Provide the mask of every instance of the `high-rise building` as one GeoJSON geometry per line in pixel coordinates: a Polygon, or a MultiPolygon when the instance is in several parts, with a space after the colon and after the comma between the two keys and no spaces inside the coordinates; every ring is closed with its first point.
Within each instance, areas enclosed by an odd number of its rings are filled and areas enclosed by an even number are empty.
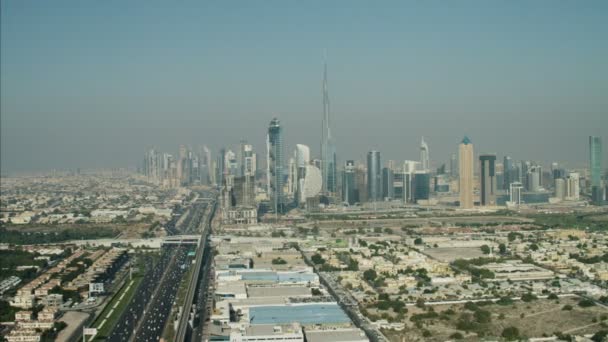
{"type": "Polygon", "coordinates": [[[602,159],[602,146],[601,137],[597,136],[589,136],[589,166],[591,177],[591,186],[601,186],[602,159]]]}
{"type": "Polygon", "coordinates": [[[597,136],[589,136],[589,164],[591,183],[591,189],[592,203],[598,205],[602,204],[603,200],[603,190],[601,182],[602,162],[602,146],[601,137],[597,136]]]}
{"type": "Polygon", "coordinates": [[[555,187],[554,191],[555,197],[562,200],[565,199],[566,195],[566,181],[562,178],[556,178],[554,181],[555,185],[553,186],[555,187]]]}
{"type": "Polygon", "coordinates": [[[422,137],[420,147],[420,161],[422,170],[425,171],[429,170],[430,166],[429,158],[429,149],[428,144],[424,141],[424,137],[422,137]]]}
{"type": "Polygon", "coordinates": [[[330,102],[328,93],[327,76],[327,63],[324,63],[323,91],[323,116],[321,142],[321,156],[322,176],[323,182],[322,187],[322,191],[326,193],[336,193],[336,188],[337,175],[336,172],[336,154],[331,132],[330,109],[330,102]]]}
{"type": "Polygon", "coordinates": [[[459,146],[459,187],[460,207],[466,209],[471,209],[474,205],[473,197],[474,163],[474,154],[473,145],[468,137],[465,136],[459,146]]]}
{"type": "Polygon", "coordinates": [[[394,179],[394,175],[393,171],[390,167],[386,167],[382,169],[382,198],[385,199],[389,199],[389,200],[394,198],[394,184],[393,186],[394,179]]]}
{"type": "Polygon", "coordinates": [[[520,205],[522,202],[522,196],[523,186],[521,182],[512,182],[509,188],[509,192],[510,202],[515,205],[520,205]]]}
{"type": "Polygon", "coordinates": [[[450,176],[453,177],[457,176],[458,172],[457,155],[455,154],[451,154],[450,159],[450,176]]]}
{"type": "MultiPolygon", "coordinates": [[[[295,158],[295,154],[294,152],[294,157],[290,157],[288,163],[287,176],[288,174],[287,181],[287,195],[290,196],[294,196],[296,191],[297,185],[297,170],[295,158]]],[[[294,199],[295,201],[295,196],[294,199]]]]}
{"type": "Polygon", "coordinates": [[[283,174],[283,148],[282,131],[279,120],[277,118],[273,118],[270,123],[267,135],[267,190],[270,201],[271,210],[278,214],[283,212],[283,205],[284,201],[283,190],[283,174]]]}
{"type": "Polygon", "coordinates": [[[580,177],[579,173],[575,172],[571,172],[568,176],[566,180],[566,199],[573,200],[579,200],[580,196],[580,187],[579,183],[580,181],[580,177]]]}
{"type": "Polygon", "coordinates": [[[409,203],[414,202],[415,198],[414,193],[415,195],[414,186],[414,176],[416,171],[420,164],[418,161],[405,160],[403,166],[403,191],[402,189],[403,199],[404,203],[409,203]]]}
{"type": "Polygon", "coordinates": [[[367,157],[367,177],[368,201],[373,202],[381,200],[382,194],[381,174],[381,170],[380,151],[369,151],[367,157]]]}
{"type": "Polygon", "coordinates": [[[414,176],[414,198],[416,202],[423,200],[428,200],[430,197],[430,173],[427,171],[417,171],[414,176]]]}
{"type": "Polygon", "coordinates": [[[502,188],[506,190],[509,190],[510,183],[515,181],[516,180],[512,177],[514,176],[513,169],[513,162],[511,157],[506,155],[503,159],[503,183],[502,188]]]}
{"type": "Polygon", "coordinates": [[[310,150],[308,146],[301,144],[297,144],[296,147],[295,159],[296,161],[296,185],[295,198],[298,204],[303,206],[307,202],[303,191],[305,178],[306,174],[306,169],[309,164],[310,166],[310,150]]]}
{"type": "Polygon", "coordinates": [[[356,194],[355,164],[353,160],[347,160],[344,167],[342,183],[342,202],[352,205],[358,202],[356,194]]]}
{"type": "Polygon", "coordinates": [[[479,156],[480,164],[480,177],[481,175],[480,183],[481,187],[480,198],[480,204],[483,206],[496,206],[496,172],[495,167],[496,155],[492,154],[484,154],[479,156]]]}

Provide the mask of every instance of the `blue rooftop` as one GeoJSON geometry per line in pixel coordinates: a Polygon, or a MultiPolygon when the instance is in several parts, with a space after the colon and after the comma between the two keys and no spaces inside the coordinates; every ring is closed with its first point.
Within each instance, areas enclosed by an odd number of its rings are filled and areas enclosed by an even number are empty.
{"type": "Polygon", "coordinates": [[[284,306],[269,306],[253,307],[249,309],[250,324],[286,324],[296,322],[303,324],[332,324],[349,323],[350,319],[337,304],[303,304],[305,305],[284,306]]]}
{"type": "Polygon", "coordinates": [[[462,143],[466,145],[471,144],[471,141],[468,136],[465,136],[462,141],[462,143]]]}

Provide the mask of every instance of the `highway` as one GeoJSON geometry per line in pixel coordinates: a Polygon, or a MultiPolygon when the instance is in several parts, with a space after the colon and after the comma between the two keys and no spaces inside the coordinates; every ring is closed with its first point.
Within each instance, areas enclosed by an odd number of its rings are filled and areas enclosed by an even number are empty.
{"type": "Polygon", "coordinates": [[[211,230],[211,223],[215,214],[217,203],[214,199],[210,204],[210,210],[205,218],[201,223],[200,231],[201,233],[201,243],[198,247],[195,258],[194,270],[190,279],[182,313],[180,317],[177,331],[175,341],[190,341],[197,336],[201,336],[202,329],[198,328],[206,321],[201,319],[200,315],[197,314],[201,307],[206,307],[206,296],[208,285],[208,279],[212,256],[208,247],[208,236],[211,230]]]}
{"type": "MultiPolygon", "coordinates": [[[[160,259],[154,267],[148,265],[144,280],[137,289],[133,299],[123,313],[119,321],[108,338],[109,341],[158,341],[162,336],[163,331],[175,300],[180,283],[189,266],[187,255],[190,246],[171,245],[163,247],[160,259]]],[[[197,231],[208,207],[206,202],[196,201],[185,212],[186,217],[175,217],[166,225],[168,235],[180,234],[197,231]]]]}

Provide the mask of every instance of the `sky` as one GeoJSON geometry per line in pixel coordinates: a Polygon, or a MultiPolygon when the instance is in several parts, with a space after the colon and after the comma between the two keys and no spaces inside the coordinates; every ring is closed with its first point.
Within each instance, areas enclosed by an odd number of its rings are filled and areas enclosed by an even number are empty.
{"type": "MultiPolygon", "coordinates": [[[[267,123],[275,116],[282,122],[287,155],[299,142],[310,146],[314,155],[319,155],[322,113],[322,76],[326,49],[333,134],[339,160],[364,160],[367,150],[380,150],[384,160],[418,159],[421,135],[426,139],[434,166],[447,161],[464,135],[470,136],[477,153],[496,152],[500,158],[507,153],[516,160],[558,161],[574,167],[584,166],[588,159],[588,135],[600,135],[608,145],[608,1],[484,1],[182,1],[49,1],[1,0],[0,81],[1,171],[8,172],[79,168],[135,167],[149,146],[176,154],[179,144],[208,145],[214,151],[246,139],[264,156],[267,123]]],[[[604,160],[608,160],[608,146],[604,146],[604,160]]]]}

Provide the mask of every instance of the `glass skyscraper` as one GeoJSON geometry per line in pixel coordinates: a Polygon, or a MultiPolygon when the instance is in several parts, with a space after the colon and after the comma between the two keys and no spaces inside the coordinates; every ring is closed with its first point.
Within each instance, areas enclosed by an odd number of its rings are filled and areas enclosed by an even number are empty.
{"type": "Polygon", "coordinates": [[[589,136],[589,164],[591,183],[591,188],[592,202],[596,204],[601,204],[603,196],[603,190],[601,186],[602,158],[602,148],[601,137],[597,136],[589,136]]]}
{"type": "Polygon", "coordinates": [[[282,131],[279,120],[277,118],[273,118],[270,123],[267,136],[267,185],[271,208],[276,213],[281,213],[283,210],[283,185],[284,181],[283,172],[283,150],[282,131]]]}
{"type": "Polygon", "coordinates": [[[368,196],[368,201],[373,202],[381,200],[382,194],[382,179],[381,172],[380,151],[369,151],[367,157],[367,170],[368,178],[367,182],[368,196]]]}

